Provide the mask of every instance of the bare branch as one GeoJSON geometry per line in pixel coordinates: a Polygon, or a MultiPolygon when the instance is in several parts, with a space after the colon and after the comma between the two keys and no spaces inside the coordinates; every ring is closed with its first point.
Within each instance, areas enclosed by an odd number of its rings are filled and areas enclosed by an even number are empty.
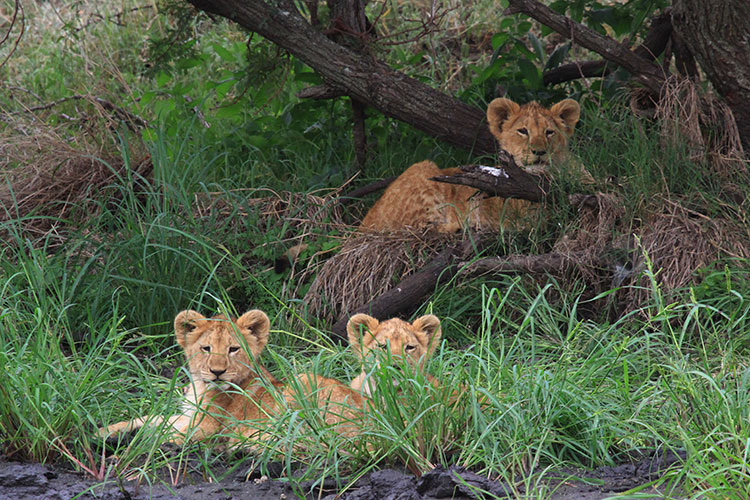
{"type": "Polygon", "coordinates": [[[25,31],[25,17],[23,8],[19,0],[15,0],[14,5],[14,11],[8,27],[7,31],[0,41],[0,47],[9,39],[14,26],[16,25],[16,22],[20,22],[18,34],[13,43],[13,47],[9,50],[7,55],[0,64],[0,69],[4,66],[16,50],[25,31]]]}
{"type": "Polygon", "coordinates": [[[507,14],[524,13],[572,40],[580,45],[601,55],[606,59],[615,63],[629,71],[648,89],[658,95],[666,76],[660,67],[642,56],[635,54],[626,46],[608,37],[601,35],[585,26],[557,13],[548,7],[534,0],[509,0],[509,8],[504,12],[507,14]]]}
{"type": "MultiPolygon", "coordinates": [[[[544,73],[543,80],[545,86],[553,85],[580,78],[595,77],[602,77],[608,75],[614,68],[614,64],[608,64],[608,60],[599,60],[597,61],[575,62],[559,66],[544,73]]],[[[653,61],[664,51],[673,32],[671,21],[671,8],[668,8],[661,14],[653,18],[651,25],[643,43],[633,50],[634,53],[645,58],[653,61]]]]}

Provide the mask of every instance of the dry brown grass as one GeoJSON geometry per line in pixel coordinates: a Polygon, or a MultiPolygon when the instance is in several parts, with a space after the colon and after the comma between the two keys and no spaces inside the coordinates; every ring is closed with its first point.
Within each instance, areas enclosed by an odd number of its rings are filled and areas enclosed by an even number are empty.
{"type": "Polygon", "coordinates": [[[707,161],[713,172],[724,180],[738,174],[747,176],[747,169],[740,137],[732,111],[726,104],[711,94],[701,90],[697,84],[686,78],[672,76],[665,84],[656,111],[656,116],[661,128],[661,138],[663,142],[672,145],[678,143],[687,144],[691,161],[699,162],[707,161]]]}
{"type": "Polygon", "coordinates": [[[555,246],[555,251],[576,257],[576,268],[597,293],[621,284],[615,277],[615,266],[630,265],[630,271],[619,270],[624,288],[618,295],[622,311],[631,311],[647,304],[652,294],[649,278],[643,273],[646,269],[646,256],[651,262],[656,281],[663,292],[669,293],[695,283],[697,271],[725,257],[750,258],[750,226],[747,222],[747,215],[739,211],[729,212],[734,217],[710,217],[694,208],[686,208],[684,200],[661,197],[653,200],[640,217],[626,213],[621,201],[616,195],[601,193],[580,201],[579,216],[573,225],[574,229],[560,239],[555,246]]]}
{"type": "Polygon", "coordinates": [[[385,292],[405,277],[422,267],[439,253],[453,237],[438,234],[428,231],[417,232],[405,230],[391,233],[356,233],[343,244],[339,252],[326,261],[319,269],[312,269],[308,271],[315,274],[315,278],[303,300],[308,315],[324,319],[329,322],[334,321],[348,314],[356,308],[385,292]]]}
{"type": "Polygon", "coordinates": [[[76,217],[82,220],[98,212],[99,202],[118,196],[119,192],[113,186],[122,184],[122,179],[131,179],[135,182],[146,182],[152,171],[151,159],[135,146],[129,157],[139,159],[131,164],[126,164],[122,156],[113,149],[86,140],[83,136],[72,137],[64,136],[62,131],[33,121],[26,122],[19,118],[0,137],[0,173],[3,182],[0,186],[0,223],[16,219],[25,237],[33,241],[45,239],[47,244],[57,245],[63,243],[65,239],[63,228],[76,217]]]}

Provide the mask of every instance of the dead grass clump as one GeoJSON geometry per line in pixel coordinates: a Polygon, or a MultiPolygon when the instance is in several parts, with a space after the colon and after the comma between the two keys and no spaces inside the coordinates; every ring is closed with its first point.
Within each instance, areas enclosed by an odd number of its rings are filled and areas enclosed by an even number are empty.
{"type": "Polygon", "coordinates": [[[621,200],[617,195],[601,192],[594,195],[575,194],[570,197],[569,202],[578,209],[578,216],[572,225],[574,229],[560,238],[554,245],[554,251],[576,261],[578,270],[587,282],[592,283],[602,280],[599,270],[602,264],[602,255],[610,249],[616,233],[625,214],[625,208],[621,200]]]}
{"type": "Polygon", "coordinates": [[[392,233],[358,233],[347,240],[338,253],[326,261],[320,268],[303,301],[309,316],[316,317],[332,322],[349,313],[366,302],[388,290],[408,275],[421,268],[439,253],[445,246],[447,237],[430,231],[416,232],[406,230],[392,233]]]}
{"type": "Polygon", "coordinates": [[[647,268],[646,257],[650,260],[657,285],[667,294],[693,284],[697,278],[696,271],[724,257],[750,258],[750,228],[741,222],[745,216],[733,218],[710,217],[695,210],[688,209],[679,201],[661,198],[654,200],[641,219],[625,216],[625,210],[620,200],[615,195],[599,193],[595,196],[580,196],[574,202],[579,208],[579,216],[574,226],[575,230],[562,237],[555,246],[555,251],[574,259],[576,269],[597,293],[615,286],[625,285],[618,295],[620,311],[625,312],[635,310],[648,304],[652,297],[652,286],[644,272],[647,268]]]}
{"type": "Polygon", "coordinates": [[[661,138],[664,143],[672,145],[683,143],[687,144],[691,161],[699,163],[707,161],[714,173],[724,180],[739,174],[747,176],[747,169],[740,137],[732,111],[724,102],[701,90],[697,84],[686,78],[672,76],[665,84],[656,111],[656,117],[661,127],[661,138]]]}
{"type": "MultiPolygon", "coordinates": [[[[654,270],[656,281],[664,292],[668,293],[695,283],[697,278],[696,270],[710,265],[723,257],[733,257],[746,258],[750,257],[750,228],[733,220],[722,218],[712,218],[693,210],[688,209],[679,203],[671,200],[665,200],[659,211],[646,218],[638,232],[640,244],[634,253],[634,270],[641,271],[646,269],[645,254],[650,260],[654,270]]],[[[641,273],[639,280],[626,290],[624,300],[629,304],[631,309],[645,305],[652,295],[651,287],[646,276],[641,273]]]]}
{"type": "Polygon", "coordinates": [[[3,154],[0,163],[0,172],[3,182],[0,186],[0,223],[16,220],[25,237],[33,241],[45,238],[47,244],[61,244],[66,238],[60,230],[76,216],[84,218],[98,212],[98,202],[119,195],[114,185],[122,185],[124,178],[142,183],[153,172],[149,156],[133,152],[131,157],[144,158],[132,165],[126,164],[122,157],[105,152],[81,141],[74,147],[50,128],[37,129],[35,134],[0,137],[0,150],[3,154]]]}

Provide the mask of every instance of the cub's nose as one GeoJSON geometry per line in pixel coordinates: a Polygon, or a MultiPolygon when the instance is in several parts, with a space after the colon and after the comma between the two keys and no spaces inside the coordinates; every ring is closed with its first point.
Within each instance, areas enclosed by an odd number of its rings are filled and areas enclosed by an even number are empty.
{"type": "Polygon", "coordinates": [[[227,369],[210,369],[211,373],[213,374],[218,378],[227,371],[225,370],[227,369]]]}
{"type": "Polygon", "coordinates": [[[543,156],[547,153],[546,150],[533,150],[532,148],[532,153],[537,156],[543,156]]]}

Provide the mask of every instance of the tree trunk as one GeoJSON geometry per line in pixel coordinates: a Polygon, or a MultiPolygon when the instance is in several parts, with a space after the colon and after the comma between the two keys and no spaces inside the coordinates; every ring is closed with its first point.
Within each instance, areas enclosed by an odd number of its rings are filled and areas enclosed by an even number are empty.
{"type": "Polygon", "coordinates": [[[750,21],[749,4],[747,0],[674,0],[673,27],[679,34],[681,39],[692,53],[718,93],[724,98],[734,114],[744,150],[750,153],[750,21]]]}
{"type": "Polygon", "coordinates": [[[300,14],[292,0],[187,0],[197,8],[230,19],[247,29],[257,33],[288,51],[315,70],[333,87],[340,88],[351,97],[380,111],[386,115],[409,124],[416,128],[456,146],[482,154],[492,154],[497,150],[495,142],[486,125],[483,111],[431,88],[416,80],[394,70],[387,65],[371,57],[363,56],[332,41],[311,26],[300,14]]]}

